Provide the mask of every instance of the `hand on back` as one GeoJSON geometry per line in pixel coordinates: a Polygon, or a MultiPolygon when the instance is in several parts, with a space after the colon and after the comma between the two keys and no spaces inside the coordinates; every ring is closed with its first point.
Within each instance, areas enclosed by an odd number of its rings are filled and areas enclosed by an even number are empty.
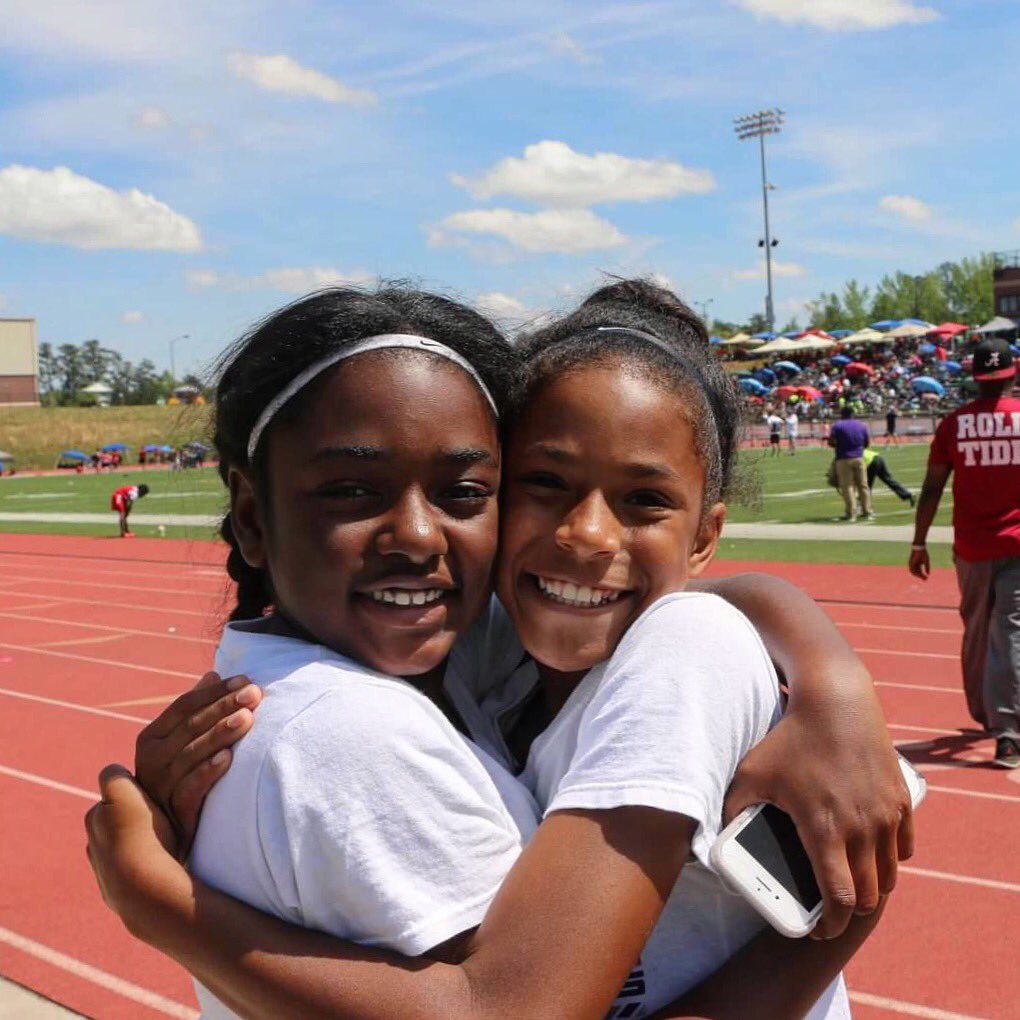
{"type": "Polygon", "coordinates": [[[186,857],[194,838],[203,804],[210,790],[229,768],[232,746],[249,731],[254,720],[253,711],[261,701],[262,691],[242,676],[222,679],[213,671],[201,678],[196,687],[180,696],[141,731],[136,741],[135,772],[139,784],[169,819],[177,836],[179,856],[186,857]]]}

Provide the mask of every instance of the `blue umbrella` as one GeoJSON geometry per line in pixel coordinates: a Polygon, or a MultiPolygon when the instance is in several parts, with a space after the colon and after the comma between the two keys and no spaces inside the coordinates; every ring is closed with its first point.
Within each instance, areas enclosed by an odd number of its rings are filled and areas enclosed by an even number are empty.
{"type": "Polygon", "coordinates": [[[750,378],[742,378],[738,380],[738,384],[743,391],[752,395],[761,396],[769,392],[768,388],[756,379],[750,378]]]}
{"type": "Polygon", "coordinates": [[[925,376],[919,376],[910,380],[910,384],[915,393],[933,393],[940,397],[944,395],[945,391],[943,385],[933,378],[925,376]]]}
{"type": "Polygon", "coordinates": [[[1010,344],[1009,346],[1012,353],[1016,356],[1020,356],[1020,346],[1014,344],[1010,344]]]}
{"type": "Polygon", "coordinates": [[[710,336],[709,340],[711,344],[715,345],[723,342],[723,338],[718,336],[710,336]]]}
{"type": "Polygon", "coordinates": [[[754,377],[759,381],[768,385],[774,384],[778,378],[775,372],[770,368],[762,366],[755,370],[754,377]]]}
{"type": "Polygon", "coordinates": [[[141,447],[141,451],[146,453],[153,452],[159,452],[161,448],[160,446],[153,444],[146,444],[141,447]]]}
{"type": "Polygon", "coordinates": [[[90,455],[78,450],[66,450],[60,452],[60,459],[90,460],[90,455]]]}
{"type": "Polygon", "coordinates": [[[885,332],[898,327],[904,323],[904,320],[884,320],[870,324],[870,327],[876,330],[885,332]]]}
{"type": "Polygon", "coordinates": [[[105,445],[101,449],[102,452],[126,451],[128,448],[125,444],[118,442],[105,445]]]}
{"type": "Polygon", "coordinates": [[[943,368],[949,373],[953,375],[959,374],[962,370],[961,364],[955,361],[949,360],[943,363],[943,368]]]}
{"type": "Polygon", "coordinates": [[[936,349],[934,344],[929,343],[919,345],[918,352],[923,355],[929,355],[934,354],[936,349]]]}
{"type": "Polygon", "coordinates": [[[847,355],[837,354],[830,359],[831,363],[838,366],[844,366],[851,363],[853,359],[847,355]]]}
{"type": "Polygon", "coordinates": [[[802,330],[792,330],[794,331],[785,332],[780,335],[784,338],[788,338],[793,339],[798,337],[802,335],[802,330]]]}
{"type": "Polygon", "coordinates": [[[783,372],[795,375],[801,372],[800,366],[790,361],[780,361],[773,364],[773,369],[779,372],[783,372]]]}
{"type": "Polygon", "coordinates": [[[757,339],[770,340],[775,339],[777,335],[772,332],[761,332],[752,335],[752,339],[757,339]]]}
{"type": "Polygon", "coordinates": [[[840,339],[852,335],[855,331],[847,329],[841,329],[837,330],[829,330],[829,335],[836,339],[840,339]]]}

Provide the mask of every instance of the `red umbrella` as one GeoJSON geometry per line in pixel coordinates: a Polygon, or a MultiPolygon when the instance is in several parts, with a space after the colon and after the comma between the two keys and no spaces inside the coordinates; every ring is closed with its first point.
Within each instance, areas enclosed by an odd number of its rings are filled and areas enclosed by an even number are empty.
{"type": "Polygon", "coordinates": [[[800,396],[804,399],[812,401],[817,400],[822,400],[823,397],[820,391],[814,387],[808,386],[802,386],[797,391],[800,396]]]}
{"type": "Polygon", "coordinates": [[[797,387],[787,385],[778,387],[774,392],[776,397],[782,400],[786,400],[790,397],[799,394],[799,388],[797,387]]]}
{"type": "Polygon", "coordinates": [[[859,362],[853,362],[845,366],[844,373],[849,376],[853,376],[866,375],[870,376],[874,375],[874,369],[869,365],[859,362]]]}
{"type": "Polygon", "coordinates": [[[930,331],[929,335],[950,336],[954,336],[960,333],[968,331],[969,327],[959,323],[949,322],[945,322],[934,329],[930,331]]]}

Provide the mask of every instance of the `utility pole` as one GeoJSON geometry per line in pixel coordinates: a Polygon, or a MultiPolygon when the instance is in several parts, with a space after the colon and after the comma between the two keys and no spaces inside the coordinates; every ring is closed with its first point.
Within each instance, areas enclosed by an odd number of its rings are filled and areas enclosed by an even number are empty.
{"type": "Polygon", "coordinates": [[[174,384],[177,381],[175,365],[175,355],[174,350],[177,342],[190,338],[188,334],[182,334],[169,341],[170,365],[171,374],[174,384]]]}
{"type": "Polygon", "coordinates": [[[694,303],[700,308],[702,321],[705,325],[706,329],[710,329],[710,325],[708,317],[708,306],[715,302],[711,298],[704,301],[694,303]]]}
{"type": "Polygon", "coordinates": [[[777,108],[759,112],[735,119],[735,132],[740,140],[759,139],[764,219],[764,239],[759,241],[759,246],[765,249],[767,288],[765,314],[769,332],[774,332],[774,311],[771,252],[779,242],[771,237],[770,228],[768,194],[772,187],[767,178],[764,139],[767,134],[779,134],[786,114],[781,110],[777,108]]]}

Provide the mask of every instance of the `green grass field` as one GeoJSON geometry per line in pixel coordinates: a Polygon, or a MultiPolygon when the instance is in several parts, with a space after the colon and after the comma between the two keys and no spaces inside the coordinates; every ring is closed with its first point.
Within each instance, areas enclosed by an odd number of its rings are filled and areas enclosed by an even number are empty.
{"type": "MultiPolygon", "coordinates": [[[[173,472],[168,470],[128,471],[113,474],[75,473],[38,477],[13,476],[0,479],[0,515],[19,514],[18,520],[0,520],[0,531],[116,536],[116,516],[109,509],[110,494],[118,485],[147,483],[152,491],[135,506],[133,530],[143,536],[157,536],[158,525],[142,523],[141,517],[160,514],[215,515],[224,511],[225,493],[214,468],[173,472]],[[108,523],[55,523],[30,520],[34,514],[49,513],[97,513],[106,515],[108,523]]],[[[742,461],[752,497],[746,506],[734,501],[729,508],[728,521],[835,526],[843,510],[839,494],[825,484],[825,473],[832,454],[826,449],[811,447],[773,458],[763,449],[742,450],[742,461]]],[[[719,556],[734,559],[903,565],[908,554],[906,542],[798,540],[794,531],[790,539],[723,538],[719,556]]],[[[928,447],[925,443],[880,448],[894,476],[916,494],[921,485],[928,447]]],[[[874,503],[879,524],[910,526],[914,512],[882,484],[876,483],[874,503]]],[[[166,536],[208,541],[215,536],[210,525],[191,524],[164,524],[166,536]]],[[[951,566],[951,551],[948,544],[931,545],[933,566],[951,566]]],[[[936,523],[948,526],[951,516],[951,495],[947,490],[936,523]]],[[[865,530],[871,525],[861,522],[854,526],[865,530]]]]}
{"type": "Polygon", "coordinates": [[[210,408],[206,406],[153,406],[91,408],[0,408],[0,449],[14,455],[17,470],[51,469],[55,465],[58,453],[66,449],[79,449],[89,454],[101,446],[120,441],[131,447],[129,458],[136,459],[138,448],[147,443],[181,445],[193,439],[205,440],[208,431],[210,408]]]}

